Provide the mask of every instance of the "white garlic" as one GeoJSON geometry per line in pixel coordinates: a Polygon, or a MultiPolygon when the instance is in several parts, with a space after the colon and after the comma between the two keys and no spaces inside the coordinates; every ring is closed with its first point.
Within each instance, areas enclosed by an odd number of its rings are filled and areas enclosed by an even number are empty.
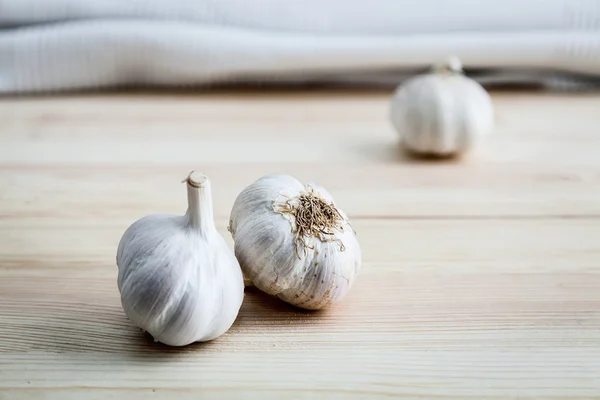
{"type": "Polygon", "coordinates": [[[155,340],[171,346],[183,346],[191,343],[211,340],[223,334],[230,328],[237,316],[243,300],[244,290],[242,273],[236,258],[214,225],[210,182],[207,177],[197,172],[192,172],[186,180],[187,184],[188,208],[184,216],[160,214],[149,215],[133,223],[125,232],[119,244],[117,253],[118,283],[122,305],[126,314],[135,325],[151,334],[155,340]]]}
{"type": "Polygon", "coordinates": [[[335,205],[331,196],[326,190],[313,184],[304,185],[291,176],[274,174],[265,176],[244,189],[237,198],[232,209],[229,228],[235,243],[234,249],[245,276],[257,288],[295,306],[307,309],[320,309],[342,298],[351,287],[361,268],[361,252],[355,233],[343,211],[335,205]]]}
{"type": "Polygon", "coordinates": [[[445,156],[463,153],[479,145],[482,139],[492,133],[494,122],[493,104],[491,97],[479,83],[463,75],[460,60],[453,58],[446,64],[434,68],[433,72],[411,78],[397,88],[392,98],[390,114],[392,124],[401,136],[404,146],[415,153],[445,156]]]}

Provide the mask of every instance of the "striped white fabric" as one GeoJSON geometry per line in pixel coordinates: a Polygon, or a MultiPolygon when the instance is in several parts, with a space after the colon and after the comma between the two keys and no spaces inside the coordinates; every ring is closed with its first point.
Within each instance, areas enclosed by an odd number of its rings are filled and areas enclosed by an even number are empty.
{"type": "Polygon", "coordinates": [[[457,55],[481,83],[532,82],[572,85],[586,87],[600,80],[600,0],[404,0],[58,0],[0,0],[0,93],[14,93],[99,88],[123,85],[191,85],[230,82],[317,82],[371,84],[396,84],[409,74],[452,55],[457,55]]]}

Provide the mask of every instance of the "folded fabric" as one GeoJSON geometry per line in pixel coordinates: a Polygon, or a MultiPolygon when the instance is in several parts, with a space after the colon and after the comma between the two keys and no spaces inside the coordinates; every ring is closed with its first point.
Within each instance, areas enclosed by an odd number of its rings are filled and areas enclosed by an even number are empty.
{"type": "Polygon", "coordinates": [[[0,93],[15,93],[111,87],[121,85],[200,85],[228,82],[329,82],[363,84],[397,84],[407,76],[451,55],[458,56],[474,77],[484,83],[529,82],[573,84],[578,87],[592,87],[600,83],[600,0],[555,0],[551,1],[431,0],[410,1],[384,0],[357,1],[275,0],[196,0],[112,1],[90,0],[0,0],[0,93]]]}
{"type": "Polygon", "coordinates": [[[194,21],[200,23],[251,29],[284,30],[299,32],[346,34],[405,34],[482,31],[539,31],[599,28],[600,24],[600,1],[593,0],[402,0],[192,0],[0,0],[0,26],[15,26],[80,19],[114,19],[119,18],[194,21]]]}

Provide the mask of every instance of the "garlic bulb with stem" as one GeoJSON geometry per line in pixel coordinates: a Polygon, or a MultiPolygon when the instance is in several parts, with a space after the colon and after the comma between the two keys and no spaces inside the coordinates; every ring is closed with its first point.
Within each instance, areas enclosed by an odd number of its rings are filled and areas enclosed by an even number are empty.
{"type": "Polygon", "coordinates": [[[342,298],[351,287],[361,268],[361,250],[354,231],[345,213],[336,206],[330,194],[323,188],[313,184],[304,185],[290,175],[272,174],[263,177],[244,189],[236,199],[231,213],[229,228],[234,240],[234,249],[245,276],[257,288],[295,306],[306,309],[321,309],[342,298]]]}
{"type": "Polygon", "coordinates": [[[390,117],[393,125],[401,136],[403,145],[409,150],[418,154],[444,156],[461,154],[478,146],[484,138],[492,132],[494,123],[494,113],[492,99],[485,89],[477,82],[465,76],[462,71],[462,64],[458,58],[453,57],[443,64],[435,66],[432,72],[410,78],[396,89],[391,101],[390,117]]]}
{"type": "Polygon", "coordinates": [[[151,334],[155,340],[171,346],[181,346],[196,342],[207,341],[217,338],[229,329],[238,315],[244,295],[243,277],[237,259],[215,227],[213,215],[210,180],[202,174],[192,171],[185,181],[187,185],[188,209],[184,216],[160,214],[149,215],[133,223],[125,232],[119,243],[116,260],[118,267],[118,287],[121,294],[121,300],[125,313],[134,324],[151,334]]]}

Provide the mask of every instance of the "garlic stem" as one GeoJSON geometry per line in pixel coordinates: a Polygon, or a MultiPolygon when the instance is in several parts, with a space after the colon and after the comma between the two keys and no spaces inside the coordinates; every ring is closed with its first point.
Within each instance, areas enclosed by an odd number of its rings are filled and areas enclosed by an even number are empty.
{"type": "Polygon", "coordinates": [[[211,187],[209,179],[203,174],[193,170],[188,176],[186,180],[187,184],[188,208],[186,215],[188,220],[188,226],[202,234],[216,230],[213,213],[211,187]]]}
{"type": "Polygon", "coordinates": [[[462,67],[462,63],[458,57],[451,57],[443,63],[438,65],[434,66],[433,70],[438,73],[445,74],[461,74],[463,71],[462,67]]]}

